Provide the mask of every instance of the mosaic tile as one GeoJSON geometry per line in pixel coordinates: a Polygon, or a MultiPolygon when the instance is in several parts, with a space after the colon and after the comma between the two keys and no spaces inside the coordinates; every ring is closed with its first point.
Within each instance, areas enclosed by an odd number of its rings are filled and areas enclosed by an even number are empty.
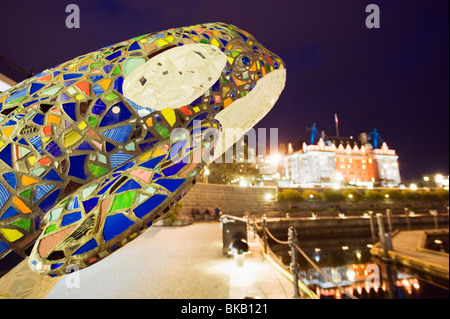
{"type": "Polygon", "coordinates": [[[0,95],[0,259],[12,251],[24,257],[31,246],[30,267],[39,274],[64,275],[67,263],[75,264],[81,269],[103,258],[127,243],[164,216],[171,208],[194,185],[196,176],[209,161],[218,156],[231,145],[224,137],[224,128],[240,128],[245,132],[267,114],[283,89],[286,76],[284,63],[278,56],[264,48],[253,36],[234,26],[222,23],[208,23],[142,35],[86,54],[35,75],[0,95]],[[201,135],[212,131],[213,142],[204,142],[201,135]],[[178,139],[171,136],[178,128],[188,132],[178,139]],[[193,159],[204,153],[206,157],[197,163],[193,159]],[[35,242],[29,236],[39,236],[35,242]]]}

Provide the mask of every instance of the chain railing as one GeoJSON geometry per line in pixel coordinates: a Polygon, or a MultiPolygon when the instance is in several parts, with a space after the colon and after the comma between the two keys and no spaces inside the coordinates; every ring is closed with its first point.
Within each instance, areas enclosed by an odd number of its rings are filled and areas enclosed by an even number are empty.
{"type": "Polygon", "coordinates": [[[0,55],[0,73],[14,81],[18,83],[29,77],[33,75],[32,72],[28,72],[22,69],[4,57],[0,55]]]}
{"type": "Polygon", "coordinates": [[[296,250],[303,256],[308,263],[312,265],[315,270],[319,273],[327,280],[334,285],[344,294],[353,299],[358,299],[350,293],[346,291],[343,287],[338,284],[328,275],[312,260],[308,256],[300,247],[297,238],[297,233],[295,227],[290,227],[288,230],[288,240],[284,241],[277,238],[270,232],[267,226],[266,218],[267,217],[263,216],[261,225],[260,227],[257,222],[254,215],[252,225],[254,232],[256,237],[256,230],[262,230],[263,234],[264,252],[267,253],[267,245],[268,247],[267,235],[273,240],[279,244],[284,245],[289,245],[291,258],[290,270],[294,278],[293,282],[294,286],[294,297],[300,297],[299,290],[298,281],[301,277],[299,271],[299,267],[296,255],[296,250]]]}

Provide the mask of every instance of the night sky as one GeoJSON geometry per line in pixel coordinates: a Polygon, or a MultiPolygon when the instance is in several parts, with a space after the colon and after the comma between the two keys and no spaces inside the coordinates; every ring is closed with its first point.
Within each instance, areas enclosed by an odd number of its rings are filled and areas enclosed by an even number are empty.
{"type": "Polygon", "coordinates": [[[396,149],[399,156],[400,173],[404,181],[439,172],[448,175],[449,169],[449,0],[410,1],[353,0],[227,1],[167,1],[111,0],[107,1],[83,0],[41,0],[37,1],[3,1],[0,5],[0,54],[26,70],[37,73],[78,56],[138,35],[176,27],[207,22],[224,22],[233,24],[249,32],[266,47],[283,58],[287,67],[287,86],[274,108],[257,126],[263,128],[279,127],[279,143],[295,142],[303,137],[307,128],[313,124],[330,135],[335,135],[334,113],[338,114],[340,135],[357,137],[360,132],[371,132],[375,127],[391,149],[396,149]],[[78,4],[81,14],[81,25],[79,29],[67,29],[65,23],[67,15],[64,8],[71,3],[78,4]],[[380,7],[380,29],[368,29],[365,24],[366,15],[365,8],[372,2],[380,7]]]}

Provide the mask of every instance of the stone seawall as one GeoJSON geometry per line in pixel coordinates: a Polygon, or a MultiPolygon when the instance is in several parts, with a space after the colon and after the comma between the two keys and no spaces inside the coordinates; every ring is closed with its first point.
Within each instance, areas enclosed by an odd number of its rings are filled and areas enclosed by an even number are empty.
{"type": "Polygon", "coordinates": [[[211,219],[214,215],[214,209],[217,205],[222,208],[222,213],[241,216],[246,212],[253,214],[269,212],[277,210],[278,206],[275,200],[277,189],[276,187],[244,187],[216,184],[196,183],[188,193],[181,201],[183,205],[182,216],[189,216],[192,209],[198,209],[202,215],[208,206],[211,213],[211,219]]]}
{"type": "MultiPolygon", "coordinates": [[[[267,187],[243,187],[227,185],[201,183],[197,182],[184,198],[182,198],[181,202],[183,206],[180,216],[191,216],[191,209],[198,209],[202,215],[202,220],[205,209],[209,208],[212,219],[214,214],[214,208],[218,205],[222,208],[222,213],[231,215],[242,216],[247,212],[251,214],[266,214],[269,216],[276,216],[280,217],[285,215],[288,208],[288,202],[276,202],[276,195],[279,190],[277,187],[265,186],[267,187]]],[[[355,202],[347,201],[339,202],[305,201],[292,203],[290,213],[293,216],[303,217],[310,216],[313,211],[320,214],[327,212],[337,216],[337,212],[342,209],[347,215],[360,215],[366,211],[372,210],[375,212],[381,212],[388,208],[392,209],[394,213],[398,214],[402,213],[405,207],[412,209],[419,208],[416,212],[427,213],[429,209],[436,209],[441,213],[447,212],[448,201],[443,202],[423,201],[411,201],[403,200],[399,201],[387,200],[380,200],[376,201],[359,201],[355,202]]]]}

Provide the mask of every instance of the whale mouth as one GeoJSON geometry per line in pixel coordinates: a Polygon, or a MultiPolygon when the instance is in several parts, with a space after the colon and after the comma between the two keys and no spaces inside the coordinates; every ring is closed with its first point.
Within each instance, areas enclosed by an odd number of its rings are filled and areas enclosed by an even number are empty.
{"type": "Polygon", "coordinates": [[[190,103],[204,94],[220,77],[222,71],[226,64],[227,60],[226,55],[213,45],[205,44],[190,44],[178,47],[173,47],[154,56],[144,63],[144,59],[128,59],[124,67],[129,73],[124,81],[123,88],[124,96],[137,104],[141,106],[160,111],[165,108],[178,108],[190,103]]]}
{"type": "Polygon", "coordinates": [[[276,69],[259,80],[254,87],[246,96],[235,101],[216,115],[215,119],[221,123],[222,127],[222,132],[215,148],[213,160],[219,157],[229,148],[235,143],[262,119],[273,107],[284,88],[286,80],[286,69],[276,69]]]}

